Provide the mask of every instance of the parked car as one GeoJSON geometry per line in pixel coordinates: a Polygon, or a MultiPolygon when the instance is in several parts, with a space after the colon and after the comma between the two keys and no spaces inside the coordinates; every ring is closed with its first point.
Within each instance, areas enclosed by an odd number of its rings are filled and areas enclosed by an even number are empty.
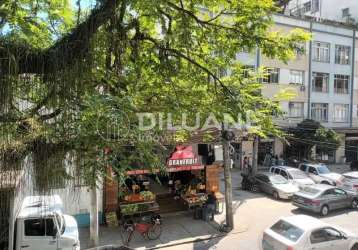
{"type": "Polygon", "coordinates": [[[303,163],[301,164],[300,164],[298,168],[308,174],[309,177],[316,183],[320,183],[324,184],[335,185],[340,183],[343,177],[341,174],[335,173],[330,171],[326,165],[322,164],[317,164],[303,163]]]}
{"type": "Polygon", "coordinates": [[[350,167],[351,171],[358,171],[358,160],[354,160],[356,161],[352,161],[350,164],[350,167]]]}
{"type": "Polygon", "coordinates": [[[260,173],[254,176],[254,180],[253,189],[256,190],[261,190],[261,191],[271,195],[276,199],[291,199],[294,193],[299,191],[298,187],[294,185],[291,183],[286,179],[280,175],[278,175],[270,173],[260,173]]]}
{"type": "Polygon", "coordinates": [[[343,178],[339,186],[340,187],[345,190],[347,191],[356,193],[358,196],[358,173],[357,171],[355,172],[350,172],[343,174],[343,178]]]}
{"type": "Polygon", "coordinates": [[[293,204],[298,207],[315,213],[319,213],[323,216],[328,215],[330,211],[345,208],[349,208],[356,209],[358,205],[358,196],[355,194],[336,187],[332,187],[331,185],[321,184],[316,184],[311,186],[303,188],[300,192],[295,193],[292,200],[293,204]]]}
{"type": "Polygon", "coordinates": [[[262,250],[313,250],[311,249],[320,250],[358,250],[358,236],[342,228],[325,223],[318,219],[304,215],[296,215],[294,216],[286,217],[282,218],[272,226],[266,229],[263,234],[262,245],[262,250]]]}
{"type": "Polygon", "coordinates": [[[282,166],[274,166],[270,168],[269,172],[275,174],[281,175],[291,183],[301,189],[305,186],[314,184],[314,182],[311,178],[310,179],[306,173],[298,169],[292,167],[282,166]]]}

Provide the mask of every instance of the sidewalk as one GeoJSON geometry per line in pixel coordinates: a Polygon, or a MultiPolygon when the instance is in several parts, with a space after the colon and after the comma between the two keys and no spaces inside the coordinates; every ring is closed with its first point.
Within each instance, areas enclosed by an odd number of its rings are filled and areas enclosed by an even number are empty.
{"type": "MultiPolygon", "coordinates": [[[[136,232],[135,232],[129,246],[136,249],[157,249],[174,245],[178,245],[187,243],[206,240],[227,235],[218,231],[220,225],[216,221],[212,222],[206,222],[202,220],[194,220],[192,212],[178,212],[180,213],[168,214],[163,216],[162,232],[161,237],[157,240],[152,241],[146,240],[136,232]]],[[[102,226],[100,229],[100,245],[114,245],[119,246],[123,245],[123,240],[126,236],[126,232],[120,227],[108,227],[102,226]]],[[[79,233],[80,235],[81,249],[87,249],[89,240],[89,228],[81,228],[79,233]]],[[[234,231],[238,233],[245,228],[237,228],[234,231]]],[[[222,216],[218,216],[219,222],[222,216]]]]}
{"type": "MultiPolygon", "coordinates": [[[[196,242],[225,237],[227,234],[219,232],[219,227],[224,223],[225,219],[225,206],[223,214],[215,215],[215,220],[211,222],[206,222],[202,220],[193,220],[193,212],[186,211],[161,215],[163,220],[161,237],[157,240],[152,241],[146,240],[136,232],[135,232],[129,246],[136,249],[157,249],[194,242],[196,242]]],[[[123,246],[123,241],[126,237],[126,232],[120,227],[111,227],[101,226],[99,232],[100,246],[108,245],[123,246]]],[[[241,182],[240,172],[236,169],[232,169],[233,191],[233,200],[234,214],[247,196],[240,193],[239,187],[241,182]]],[[[79,233],[81,245],[81,249],[88,249],[89,237],[89,228],[80,228],[79,233]]],[[[244,223],[240,222],[241,223],[235,223],[235,229],[228,234],[237,234],[248,230],[248,224],[244,223]]],[[[224,184],[222,172],[220,178],[221,178],[220,189],[223,194],[224,191],[224,184]]]]}

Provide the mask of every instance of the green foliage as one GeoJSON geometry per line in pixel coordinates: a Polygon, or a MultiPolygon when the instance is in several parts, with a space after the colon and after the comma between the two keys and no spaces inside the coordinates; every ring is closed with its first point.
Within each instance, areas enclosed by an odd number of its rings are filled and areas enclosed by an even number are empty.
{"type": "Polygon", "coordinates": [[[298,124],[296,128],[293,128],[289,131],[291,135],[288,136],[291,143],[291,147],[298,151],[302,151],[301,155],[305,158],[310,158],[309,152],[311,152],[311,148],[315,146],[323,150],[331,151],[335,151],[339,146],[341,141],[339,136],[333,129],[326,128],[316,121],[308,119],[306,119],[298,124]]]}
{"type": "MultiPolygon", "coordinates": [[[[244,67],[235,60],[236,53],[243,48],[254,51],[258,46],[265,56],[286,61],[293,58],[294,51],[311,37],[300,29],[287,34],[270,31],[273,23],[271,15],[277,10],[272,0],[204,1],[200,0],[186,1],[146,0],[122,1],[110,9],[100,6],[109,6],[113,0],[104,1],[93,11],[96,15],[87,26],[79,25],[61,40],[62,35],[72,26],[73,18],[67,1],[39,1],[34,7],[32,1],[21,0],[13,7],[9,1],[1,5],[1,23],[8,23],[14,32],[1,38],[8,40],[13,36],[20,37],[24,47],[38,47],[38,51],[27,50],[19,54],[11,49],[7,50],[8,57],[17,59],[7,61],[13,71],[6,73],[10,76],[0,80],[11,87],[2,91],[6,96],[15,95],[2,103],[0,109],[5,115],[0,117],[0,129],[6,129],[7,144],[1,147],[3,153],[15,148],[20,149],[23,155],[33,153],[33,145],[40,141],[50,145],[59,145],[65,150],[72,150],[76,152],[82,172],[92,185],[105,174],[108,165],[113,166],[119,176],[123,176],[126,170],[137,167],[164,168],[165,158],[171,149],[168,145],[186,141],[193,135],[187,131],[175,131],[172,139],[167,139],[168,132],[156,126],[149,135],[165,139],[159,140],[140,140],[146,134],[138,128],[137,112],[151,112],[167,118],[171,115],[173,123],[179,123],[183,113],[187,114],[188,123],[194,124],[197,113],[205,118],[214,113],[220,123],[225,112],[236,118],[239,113],[242,123],[251,122],[250,133],[262,136],[281,134],[272,119],[272,114],[280,115],[279,105],[261,95],[261,86],[262,71],[243,74],[244,67]],[[29,66],[18,62],[27,53],[39,64],[29,66]],[[32,121],[19,133],[19,124],[28,119],[32,121]],[[54,35],[49,19],[54,21],[58,35],[54,35]],[[36,15],[31,16],[31,22],[25,23],[26,17],[35,11],[36,15]],[[102,21],[97,30],[91,31],[98,21],[102,21]],[[24,102],[32,104],[19,109],[19,105],[24,102]],[[110,152],[104,152],[103,148],[111,148],[110,152]],[[227,75],[221,74],[224,70],[231,73],[227,75]],[[23,80],[23,75],[32,77],[23,80]],[[113,130],[108,134],[108,125],[113,130]],[[44,66],[55,65],[49,68],[44,66]]],[[[289,93],[281,93],[274,101],[289,97],[289,93]]],[[[47,157],[56,157],[55,150],[47,150],[47,157]]],[[[212,138],[205,134],[203,139],[208,143],[212,138]]]]}
{"type": "Polygon", "coordinates": [[[5,0],[0,3],[0,35],[5,26],[8,32],[7,36],[14,41],[18,40],[22,40],[33,47],[42,48],[50,46],[54,40],[64,35],[73,27],[74,19],[74,14],[69,0],[53,0],[49,1],[45,0],[39,0],[35,1],[31,0],[5,0]]]}

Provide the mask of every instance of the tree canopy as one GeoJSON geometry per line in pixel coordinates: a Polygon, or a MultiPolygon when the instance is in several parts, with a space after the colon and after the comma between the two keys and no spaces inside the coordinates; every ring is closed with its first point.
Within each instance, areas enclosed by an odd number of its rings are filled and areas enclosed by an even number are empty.
{"type": "MultiPolygon", "coordinates": [[[[56,157],[63,160],[68,152],[75,152],[77,163],[93,175],[93,166],[97,166],[98,174],[104,173],[106,164],[99,160],[116,162],[117,171],[122,174],[134,162],[159,167],[163,162],[167,145],[174,144],[155,140],[139,140],[138,112],[162,113],[166,118],[170,112],[175,123],[181,119],[182,112],[188,114],[189,121],[194,122],[197,113],[207,116],[213,112],[221,122],[224,112],[236,117],[239,113],[244,123],[250,119],[254,125],[249,132],[261,135],[279,133],[271,118],[272,112],[279,111],[279,105],[260,95],[262,72],[244,74],[244,67],[236,59],[236,55],[242,48],[253,53],[258,47],[263,55],[285,61],[292,59],[302,43],[310,38],[302,29],[283,34],[269,30],[273,24],[272,14],[279,10],[272,0],[199,1],[171,0],[100,0],[89,14],[76,24],[76,12],[70,9],[67,1],[20,1],[6,1],[0,5],[0,30],[6,23],[10,30],[0,36],[0,70],[1,74],[0,101],[0,150],[5,167],[19,165],[23,158],[30,155],[40,176],[51,176],[55,165],[63,166],[63,161],[49,160],[56,157]],[[107,130],[108,121],[116,121],[116,135],[112,134],[104,140],[103,135],[107,130]],[[103,154],[103,148],[111,148],[113,158],[103,154]]],[[[189,133],[184,136],[177,131],[175,140],[185,141],[189,133]]],[[[160,135],[168,133],[156,127],[154,131],[160,135]]],[[[46,184],[42,184],[43,189],[49,188],[46,184]]]]}
{"type": "Polygon", "coordinates": [[[332,129],[326,128],[317,121],[306,119],[301,122],[295,128],[291,128],[289,132],[291,135],[287,137],[291,143],[291,147],[300,154],[302,158],[309,159],[311,158],[311,151],[314,146],[326,151],[335,151],[339,147],[340,143],[340,139],[338,134],[332,129]]]}

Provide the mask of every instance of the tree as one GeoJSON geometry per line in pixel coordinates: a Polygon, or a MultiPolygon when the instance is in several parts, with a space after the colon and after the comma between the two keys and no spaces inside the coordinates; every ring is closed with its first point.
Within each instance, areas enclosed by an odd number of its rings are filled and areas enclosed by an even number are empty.
{"type": "Polygon", "coordinates": [[[306,119],[298,124],[296,128],[291,128],[289,131],[288,139],[290,142],[290,147],[294,149],[299,154],[300,158],[311,159],[312,148],[316,147],[322,150],[329,151],[336,151],[340,144],[340,139],[338,134],[334,130],[326,128],[316,121],[310,119],[306,119]]]}
{"type": "MultiPolygon", "coordinates": [[[[34,34],[26,32],[27,26],[22,25],[23,15],[17,15],[18,5],[13,6],[7,2],[2,8],[1,24],[10,24],[11,32],[0,37],[0,65],[2,74],[0,92],[0,127],[2,131],[0,145],[3,161],[20,162],[23,156],[32,155],[34,159],[48,159],[34,162],[38,176],[47,175],[52,168],[47,166],[53,157],[63,157],[63,153],[74,151],[84,177],[94,187],[99,179],[104,178],[107,165],[112,165],[120,176],[124,176],[126,171],[132,167],[134,161],[143,167],[163,167],[163,160],[167,146],[190,137],[190,131],[176,131],[174,141],[138,140],[141,134],[136,113],[141,112],[161,113],[166,118],[171,117],[174,123],[180,121],[182,113],[188,114],[188,121],[194,122],[197,114],[205,116],[212,112],[220,122],[224,119],[223,112],[234,116],[241,115],[241,122],[252,121],[255,125],[250,128],[250,133],[260,135],[280,133],[271,118],[272,111],[278,111],[278,105],[261,96],[259,78],[263,77],[263,73],[243,75],[243,66],[234,59],[241,47],[253,52],[258,46],[265,56],[286,61],[293,57],[302,42],[310,38],[303,30],[295,30],[288,34],[281,34],[270,30],[272,23],[272,14],[278,10],[271,0],[201,1],[102,0],[97,2],[96,6],[86,18],[67,33],[55,35],[49,27],[46,39],[36,40],[34,34]],[[114,121],[118,130],[114,133],[106,134],[107,124],[114,121]],[[107,155],[103,153],[103,148],[110,148],[112,153],[107,155]],[[231,75],[218,74],[225,68],[231,75]],[[15,41],[14,36],[23,38],[15,41]]],[[[26,17],[37,26],[40,22],[25,9],[26,17]]],[[[159,136],[168,134],[157,126],[151,131],[159,136]]],[[[48,184],[41,181],[41,190],[48,191],[48,184]]],[[[43,11],[51,14],[50,7],[44,5],[43,11]]],[[[23,5],[30,2],[22,0],[23,5]]],[[[38,1],[44,4],[48,1],[38,1]]]]}

